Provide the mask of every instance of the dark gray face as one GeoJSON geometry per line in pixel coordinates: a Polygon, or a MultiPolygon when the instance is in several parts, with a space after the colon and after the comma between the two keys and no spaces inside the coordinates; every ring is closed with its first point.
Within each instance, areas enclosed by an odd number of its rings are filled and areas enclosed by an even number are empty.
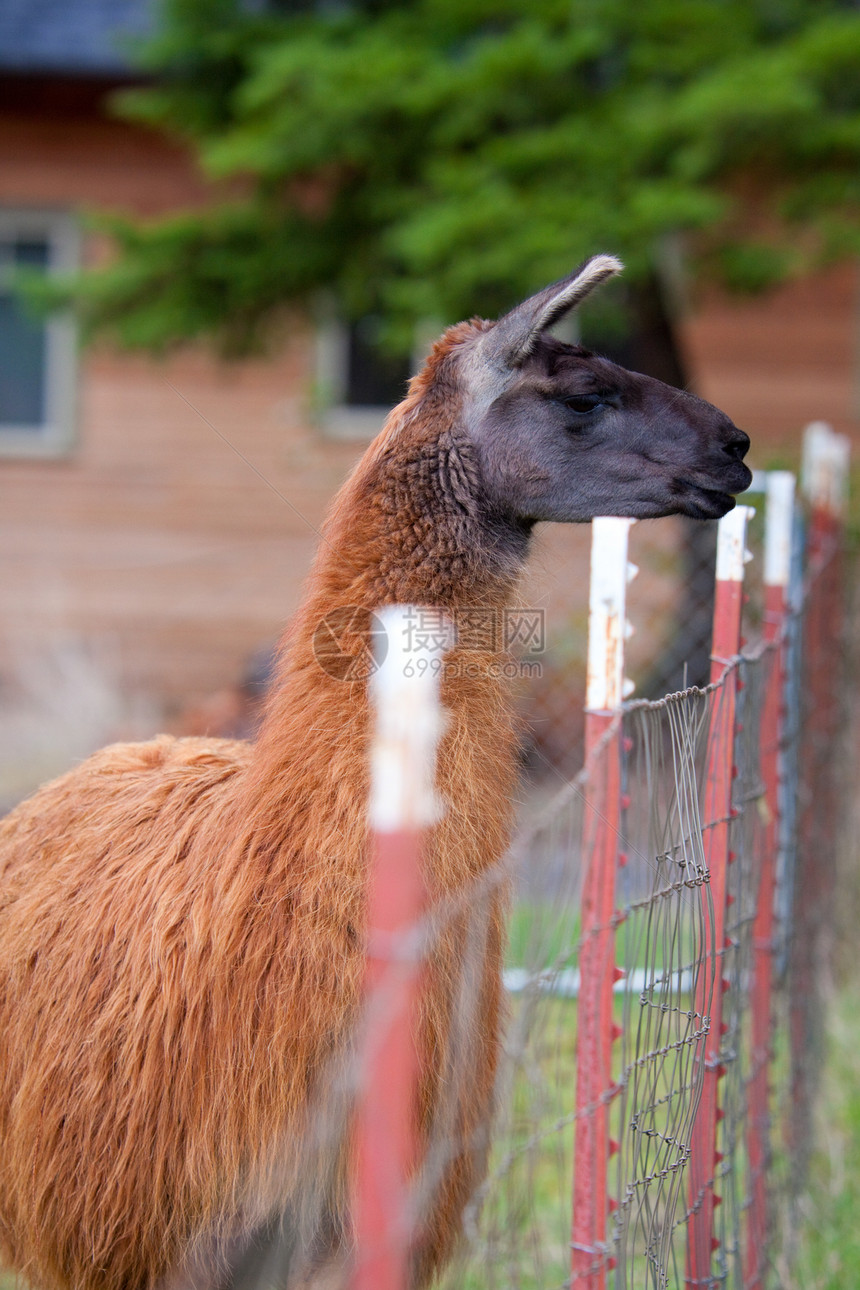
{"type": "Polygon", "coordinates": [[[601,357],[542,334],[532,339],[530,350],[506,383],[507,388],[471,418],[471,432],[479,457],[489,502],[503,514],[519,521],[586,521],[600,514],[644,518],[679,513],[702,519],[718,518],[735,506],[733,495],[747,489],[753,476],[743,462],[750,440],[727,416],[702,399],[621,367],[601,357]]]}

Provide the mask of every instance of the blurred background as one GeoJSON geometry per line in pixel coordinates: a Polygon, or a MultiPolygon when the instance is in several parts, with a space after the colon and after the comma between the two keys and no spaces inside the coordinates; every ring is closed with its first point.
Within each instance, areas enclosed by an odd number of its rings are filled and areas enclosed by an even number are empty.
{"type": "MultiPolygon", "coordinates": [[[[578,319],[580,340],[628,365],[697,390],[752,434],[754,466],[795,465],[802,425],[817,417],[854,436],[860,411],[857,266],[860,135],[860,12],[855,4],[754,0],[510,4],[435,0],[410,5],[262,0],[0,0],[0,604],[0,802],[7,804],[102,741],[166,728],[189,733],[249,732],[272,646],[298,601],[327,504],[442,325],[476,313],[491,317],[600,249],[622,255],[629,271],[578,319]]],[[[529,764],[570,774],[578,765],[587,533],[560,529],[540,534],[522,604],[546,611],[546,653],[523,695],[529,764]]],[[[634,600],[633,674],[643,694],[703,679],[708,661],[710,526],[664,520],[636,531],[643,576],[634,600]]]]}
{"type": "MultiPolygon", "coordinates": [[[[0,811],[104,742],[158,732],[252,734],[275,643],[299,600],[328,503],[443,325],[474,314],[493,317],[599,250],[621,255],[628,272],[577,319],[577,339],[629,366],[701,393],[752,435],[752,466],[796,468],[803,425],[821,418],[857,442],[860,421],[860,6],[852,0],[538,0],[526,4],[462,0],[0,0],[0,811]]],[[[543,612],[547,632],[537,671],[521,687],[524,765],[540,791],[563,782],[579,768],[589,532],[560,526],[540,532],[520,603],[543,612]]],[[[707,677],[713,528],[667,519],[636,526],[632,546],[642,574],[631,596],[631,675],[649,697],[707,677]]],[[[855,1132],[860,1108],[843,1082],[835,1096],[855,1132]]],[[[838,1240],[824,1258],[841,1286],[848,1258],[838,1240]]],[[[843,1167],[860,1148],[851,1133],[839,1139],[843,1167]]]]}

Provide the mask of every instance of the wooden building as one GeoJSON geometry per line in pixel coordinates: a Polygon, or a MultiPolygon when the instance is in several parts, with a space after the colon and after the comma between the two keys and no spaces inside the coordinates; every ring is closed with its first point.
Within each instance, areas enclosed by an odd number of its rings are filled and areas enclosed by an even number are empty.
{"type": "MultiPolygon", "coordinates": [[[[298,317],[281,345],[266,359],[224,365],[197,348],[161,361],[115,351],[104,344],[80,352],[71,323],[60,319],[44,327],[22,319],[2,282],[2,262],[26,261],[49,266],[86,262],[100,252],[83,223],[87,211],[123,209],[146,217],[204,203],[212,196],[188,156],[160,136],[109,116],[106,98],[130,77],[115,36],[146,29],[148,5],[141,0],[79,0],[71,7],[54,0],[1,0],[0,13],[0,703],[14,703],[21,665],[69,648],[87,650],[106,667],[119,691],[144,698],[155,725],[240,678],[253,652],[273,640],[297,603],[327,503],[383,415],[359,393],[360,406],[349,408],[345,340],[335,327],[319,331],[298,317]]],[[[841,431],[857,432],[857,278],[852,265],[754,301],[730,301],[713,292],[698,301],[682,328],[697,387],[752,433],[754,465],[795,458],[804,421],[825,417],[841,431]]],[[[543,568],[552,567],[554,538],[549,537],[543,568]]]]}

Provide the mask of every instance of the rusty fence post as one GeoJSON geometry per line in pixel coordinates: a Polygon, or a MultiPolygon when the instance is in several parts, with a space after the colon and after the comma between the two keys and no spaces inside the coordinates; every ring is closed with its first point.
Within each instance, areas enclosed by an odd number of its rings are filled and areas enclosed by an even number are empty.
{"type": "Polygon", "coordinates": [[[719,522],[711,670],[711,683],[720,685],[710,694],[713,706],[708,747],[704,808],[705,850],[710,882],[702,889],[706,901],[703,958],[696,989],[696,1012],[709,1019],[709,1028],[699,1059],[704,1062],[701,1099],[691,1134],[689,1173],[690,1218],[688,1228],[686,1285],[706,1287],[713,1285],[712,1256],[719,1243],[714,1236],[715,1176],[720,1157],[717,1148],[718,1121],[723,1117],[719,1105],[720,1054],[722,1038],[722,994],[727,985],[722,975],[724,945],[728,863],[730,858],[730,824],[736,813],[731,801],[735,753],[737,672],[734,662],[740,649],[744,567],[746,562],[746,527],[753,510],[739,505],[719,522]]]}
{"type": "Polygon", "coordinates": [[[802,1180],[808,1163],[813,1090],[823,1043],[820,985],[829,968],[829,947],[835,890],[835,855],[837,802],[834,781],[834,746],[840,725],[839,654],[842,625],[842,527],[847,488],[849,442],[821,421],[810,424],[804,434],[802,486],[807,508],[807,589],[804,610],[803,653],[803,796],[799,805],[798,848],[790,970],[791,974],[790,1026],[792,1067],[790,1139],[795,1179],[802,1180]]]}
{"type": "Polygon", "coordinates": [[[371,759],[371,869],[369,889],[365,1014],[359,1061],[352,1204],[355,1250],[351,1290],[406,1290],[410,1284],[410,1246],[417,1216],[412,1213],[411,1181],[418,1163],[417,1122],[418,1055],[415,1043],[415,1023],[421,988],[421,919],[426,898],[420,858],[422,832],[435,818],[434,778],[436,749],[441,725],[438,692],[443,653],[436,641],[419,638],[415,630],[416,609],[394,605],[377,613],[383,628],[377,639],[377,668],[369,683],[375,719],[371,759]]]}
{"type": "Polygon", "coordinates": [[[595,518],[592,529],[586,710],[586,765],[589,769],[582,827],[584,876],[581,909],[580,983],[577,1019],[576,1062],[576,1106],[572,1235],[572,1285],[584,1290],[605,1290],[607,1273],[613,1265],[607,1233],[610,1202],[608,1195],[608,1159],[613,1147],[609,1133],[609,1106],[613,1094],[612,1043],[617,1036],[613,1021],[613,987],[618,975],[615,962],[615,877],[621,849],[619,841],[622,809],[620,707],[627,688],[623,674],[627,584],[636,571],[627,558],[629,531],[634,520],[620,518],[595,518]]]}
{"type": "Polygon", "coordinates": [[[751,996],[751,1076],[749,1086],[748,1152],[750,1183],[750,1201],[745,1259],[744,1284],[746,1290],[761,1290],[767,1265],[768,1205],[768,1170],[770,1162],[770,1128],[769,1079],[772,1056],[772,995],[776,946],[774,940],[777,867],[781,833],[780,818],[781,750],[784,724],[786,637],[795,514],[795,477],[789,472],[773,471],[766,477],[763,640],[770,653],[760,729],[760,764],[763,792],[761,806],[764,819],[760,837],[760,867],[753,928],[753,974],[751,996]]]}

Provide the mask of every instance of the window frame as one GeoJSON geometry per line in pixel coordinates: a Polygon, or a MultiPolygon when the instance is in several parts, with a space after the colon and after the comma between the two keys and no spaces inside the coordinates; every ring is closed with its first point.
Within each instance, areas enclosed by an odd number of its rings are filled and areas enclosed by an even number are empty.
{"type": "MultiPolygon", "coordinates": [[[[344,400],[348,386],[349,338],[349,325],[327,303],[317,308],[316,345],[315,419],[325,439],[346,442],[368,442],[380,431],[394,405],[351,405],[344,400]]],[[[412,375],[419,371],[444,325],[429,320],[416,326],[410,366],[412,375]]]]}
{"type": "MultiPolygon", "coordinates": [[[[41,425],[24,425],[0,421],[0,457],[29,458],[57,457],[67,453],[75,443],[77,423],[78,367],[77,327],[71,312],[63,310],[48,316],[44,321],[46,348],[44,380],[45,420],[41,425]]],[[[80,263],[80,233],[74,217],[65,211],[24,207],[0,207],[0,239],[25,237],[44,238],[48,245],[48,275],[67,274],[76,270],[80,263]]]]}

